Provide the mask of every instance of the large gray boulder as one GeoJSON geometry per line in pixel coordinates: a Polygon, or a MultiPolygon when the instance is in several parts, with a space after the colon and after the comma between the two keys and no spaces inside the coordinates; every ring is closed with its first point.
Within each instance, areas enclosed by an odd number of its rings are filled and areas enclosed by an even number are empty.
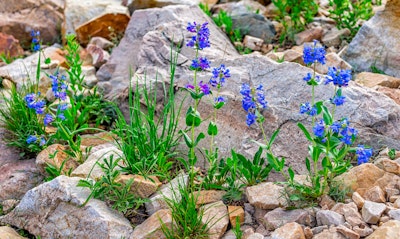
{"type": "MultiPolygon", "coordinates": [[[[264,56],[250,55],[242,56],[237,53],[226,36],[197,7],[179,6],[169,6],[161,9],[136,10],[133,14],[125,35],[120,44],[112,53],[110,61],[101,67],[97,75],[103,88],[109,97],[126,97],[129,80],[129,73],[130,69],[138,76],[142,76],[148,80],[153,80],[157,77],[159,81],[169,82],[169,67],[170,47],[172,43],[184,45],[179,54],[175,78],[175,82],[179,87],[183,87],[190,82],[194,73],[188,69],[194,56],[194,50],[184,46],[191,35],[186,30],[187,21],[195,21],[199,23],[209,21],[211,47],[201,51],[199,55],[206,56],[212,63],[212,67],[216,67],[223,62],[231,71],[231,77],[220,93],[228,98],[227,105],[220,110],[217,122],[219,129],[219,133],[216,139],[222,157],[229,155],[232,148],[248,155],[253,155],[258,148],[251,140],[262,141],[262,135],[258,127],[253,126],[249,128],[245,122],[246,114],[241,105],[240,86],[245,82],[255,86],[263,83],[269,107],[263,113],[266,118],[265,129],[267,135],[271,136],[274,131],[279,128],[280,133],[273,148],[276,155],[285,157],[290,165],[298,172],[305,172],[304,159],[307,154],[307,142],[303,134],[297,126],[297,122],[301,122],[306,125],[311,125],[311,118],[299,114],[299,104],[311,100],[311,88],[304,82],[303,77],[312,70],[295,63],[277,63],[264,56]]],[[[346,116],[360,132],[359,142],[370,145],[377,149],[384,145],[396,148],[400,147],[400,106],[396,104],[389,98],[382,94],[352,83],[342,91],[347,98],[346,105],[338,108],[335,114],[336,119],[346,116]]],[[[315,90],[316,99],[329,99],[333,93],[333,87],[329,85],[321,85],[315,90]]],[[[199,111],[204,118],[211,114],[210,98],[201,102],[199,111]]],[[[210,77],[210,72],[198,74],[198,80],[208,81],[210,77]]],[[[177,91],[177,99],[184,99],[185,92],[177,91]]],[[[199,129],[206,133],[207,121],[199,129]]],[[[209,143],[206,138],[200,147],[207,147],[209,143]]],[[[186,98],[184,105],[188,107],[192,102],[186,98]]],[[[199,160],[199,166],[206,166],[203,161],[199,160]]],[[[127,100],[121,100],[122,105],[127,100]]],[[[182,115],[182,128],[184,122],[182,115]]]]}
{"type": "Polygon", "coordinates": [[[102,201],[95,199],[90,200],[85,206],[81,207],[90,193],[88,189],[84,188],[79,188],[76,186],[81,178],[73,177],[60,176],[49,182],[43,184],[27,192],[17,207],[8,214],[0,218],[0,223],[12,225],[26,230],[35,235],[40,235],[42,239],[65,238],[112,239],[129,238],[133,231],[129,221],[122,215],[111,209],[102,201]]]}
{"type": "Polygon", "coordinates": [[[385,10],[376,13],[375,16],[365,23],[363,25],[355,37],[350,44],[343,58],[354,67],[355,70],[360,71],[370,71],[371,66],[375,66],[388,74],[396,77],[400,77],[400,60],[399,56],[400,52],[400,23],[400,0],[388,0],[386,6],[385,10]]]}

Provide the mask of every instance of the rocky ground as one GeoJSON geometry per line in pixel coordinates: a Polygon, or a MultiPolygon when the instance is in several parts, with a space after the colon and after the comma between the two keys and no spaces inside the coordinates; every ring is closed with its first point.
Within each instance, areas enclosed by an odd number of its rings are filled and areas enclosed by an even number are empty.
{"type": "MultiPolygon", "coordinates": [[[[226,156],[233,147],[248,156],[257,152],[257,146],[250,143],[251,139],[262,140],[258,128],[247,127],[239,93],[240,85],[245,82],[254,85],[264,83],[269,107],[264,115],[269,124],[266,132],[269,136],[277,127],[281,131],[276,140],[273,151],[276,155],[287,158],[287,165],[294,169],[299,179],[306,173],[304,162],[308,143],[297,126],[297,122],[310,123],[310,119],[297,113],[299,104],[309,99],[310,93],[302,78],[312,70],[304,65],[302,58],[304,43],[320,40],[327,48],[326,65],[315,68],[319,74],[326,74],[329,65],[354,70],[354,81],[343,91],[347,98],[346,107],[337,109],[337,117],[348,116],[359,132],[359,141],[372,147],[375,153],[373,162],[354,167],[336,179],[352,190],[344,202],[337,203],[327,196],[322,198],[317,206],[302,209],[288,210],[282,197],[283,185],[265,182],[244,189],[245,199],[241,206],[229,205],[222,200],[223,191],[199,191],[198,205],[205,210],[204,220],[209,222],[210,238],[236,238],[232,230],[238,215],[245,238],[282,238],[287,239],[352,238],[400,238],[400,72],[399,45],[400,0],[385,0],[383,6],[374,6],[375,16],[364,23],[358,33],[350,43],[343,40],[349,31],[337,29],[328,12],[329,1],[320,1],[320,11],[308,28],[295,36],[295,46],[279,47],[276,40],[282,26],[273,20],[276,10],[269,1],[208,1],[213,12],[223,9],[232,15],[236,28],[248,26],[249,30],[240,44],[253,50],[252,54],[240,55],[225,33],[215,25],[196,5],[199,1],[179,0],[162,1],[70,0],[42,0],[37,1],[20,1],[14,5],[0,2],[0,51],[7,49],[10,56],[23,56],[30,42],[29,31],[35,29],[41,32],[45,55],[52,60],[50,65],[42,63],[42,76],[58,67],[66,67],[65,54],[59,44],[66,33],[75,33],[82,44],[82,55],[86,85],[99,86],[109,98],[117,99],[121,108],[126,108],[126,92],[129,85],[129,71],[133,71],[136,77],[156,78],[169,83],[170,45],[184,43],[190,37],[185,28],[188,22],[210,22],[211,47],[201,52],[212,62],[223,62],[231,71],[232,78],[222,93],[229,101],[220,113],[218,142],[225,142],[220,146],[221,156],[226,156]],[[398,150],[392,160],[388,155],[389,147],[398,150]],[[371,65],[383,71],[385,75],[371,72],[371,65]]],[[[120,150],[109,141],[112,137],[106,133],[85,136],[81,145],[93,147],[88,159],[79,165],[72,162],[67,167],[73,169],[71,177],[61,176],[49,182],[44,182],[46,161],[59,166],[66,156],[62,154],[50,159],[49,154],[63,149],[64,145],[52,145],[32,159],[23,158],[3,141],[5,131],[0,128],[0,226],[0,238],[25,238],[14,231],[23,229],[35,236],[43,238],[162,238],[160,219],[168,226],[172,223],[171,213],[162,197],[172,197],[178,182],[187,182],[187,175],[181,174],[171,181],[161,183],[157,178],[147,180],[138,175],[124,175],[121,180],[134,179],[133,193],[149,200],[142,209],[142,217],[127,217],[110,208],[105,202],[93,198],[82,207],[90,192],[76,186],[81,177],[101,178],[103,171],[94,164],[106,156],[122,154],[120,150]]],[[[26,57],[0,66],[0,75],[5,92],[14,84],[20,87],[28,77],[35,79],[38,54],[26,53],[26,57]]],[[[176,76],[177,87],[184,87],[191,73],[188,68],[194,53],[189,49],[183,47],[179,54],[176,76]]],[[[316,98],[327,98],[332,86],[321,86],[316,92],[316,98]]],[[[40,85],[45,93],[50,85],[43,80],[40,85]]],[[[199,160],[198,167],[206,167],[205,160],[199,160]]],[[[209,105],[203,105],[200,111],[207,112],[209,105]]],[[[178,91],[177,98],[185,97],[178,91]]]]}

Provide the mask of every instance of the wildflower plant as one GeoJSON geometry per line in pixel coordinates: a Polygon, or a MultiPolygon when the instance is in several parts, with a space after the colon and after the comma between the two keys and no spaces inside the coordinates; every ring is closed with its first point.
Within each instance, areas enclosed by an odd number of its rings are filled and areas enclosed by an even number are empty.
{"type": "Polygon", "coordinates": [[[311,102],[306,102],[300,105],[300,114],[308,115],[311,119],[312,123],[311,132],[302,124],[298,123],[299,128],[302,130],[307,139],[311,144],[308,149],[310,157],[306,157],[305,162],[306,166],[312,186],[308,186],[300,184],[294,181],[294,171],[289,166],[288,174],[283,173],[283,168],[283,164],[278,161],[271,161],[275,170],[284,174],[287,179],[290,186],[298,192],[291,195],[291,200],[297,200],[306,198],[313,200],[322,195],[332,180],[334,176],[344,173],[351,165],[351,158],[348,157],[349,153],[356,153],[358,164],[367,162],[372,155],[372,150],[361,145],[357,147],[350,147],[356,139],[358,133],[356,129],[350,126],[350,122],[346,117],[336,120],[335,117],[336,108],[340,107],[346,103],[346,97],[343,95],[342,88],[347,87],[351,78],[351,71],[341,69],[334,67],[330,67],[324,81],[321,76],[316,75],[315,68],[316,64],[325,64],[325,49],[315,41],[312,45],[304,46],[303,59],[306,64],[313,66],[313,73],[308,73],[303,79],[311,88],[311,102]],[[326,85],[332,84],[334,89],[333,93],[331,98],[327,100],[315,101],[315,87],[318,87],[322,83],[326,85]],[[322,169],[318,168],[322,165],[322,169]]]}

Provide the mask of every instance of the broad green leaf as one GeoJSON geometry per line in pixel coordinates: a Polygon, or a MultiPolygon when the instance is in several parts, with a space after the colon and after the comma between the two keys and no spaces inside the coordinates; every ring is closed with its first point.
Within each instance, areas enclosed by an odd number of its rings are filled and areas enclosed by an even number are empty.
{"type": "Polygon", "coordinates": [[[213,122],[211,121],[209,124],[207,132],[209,134],[207,135],[214,136],[218,134],[218,130],[217,125],[213,122]]]}
{"type": "Polygon", "coordinates": [[[313,142],[313,140],[310,134],[303,124],[299,122],[297,125],[298,125],[298,126],[303,132],[306,137],[309,141],[313,142]]]}
{"type": "Polygon", "coordinates": [[[186,115],[186,125],[190,127],[192,126],[197,127],[201,124],[201,119],[200,114],[197,110],[196,112],[192,107],[189,107],[189,108],[186,115]]]}
{"type": "Polygon", "coordinates": [[[269,150],[270,149],[272,145],[275,140],[275,139],[278,134],[280,130],[281,129],[277,129],[273,134],[270,139],[268,143],[267,149],[269,150]]]}

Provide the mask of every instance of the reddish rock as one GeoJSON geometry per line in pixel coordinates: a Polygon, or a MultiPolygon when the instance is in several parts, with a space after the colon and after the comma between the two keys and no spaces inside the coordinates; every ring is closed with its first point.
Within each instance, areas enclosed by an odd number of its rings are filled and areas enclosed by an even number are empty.
{"type": "Polygon", "coordinates": [[[24,52],[23,51],[22,47],[20,45],[18,40],[13,37],[15,36],[10,35],[0,32],[0,55],[4,55],[7,58],[11,58],[22,56],[24,52]]]}
{"type": "Polygon", "coordinates": [[[297,34],[296,34],[294,38],[295,38],[296,45],[301,45],[306,42],[311,42],[314,40],[320,40],[322,36],[323,32],[323,31],[322,27],[318,27],[320,26],[314,28],[308,29],[297,34]]]}

